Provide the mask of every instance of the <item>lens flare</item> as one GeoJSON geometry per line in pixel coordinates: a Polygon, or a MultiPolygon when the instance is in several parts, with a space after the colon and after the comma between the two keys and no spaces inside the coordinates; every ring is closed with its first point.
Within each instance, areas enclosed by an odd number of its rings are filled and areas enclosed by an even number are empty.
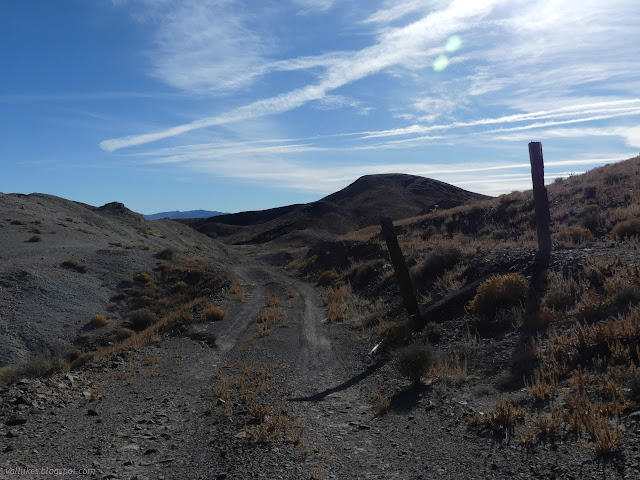
{"type": "Polygon", "coordinates": [[[433,68],[437,73],[446,69],[449,63],[449,60],[447,56],[443,55],[439,55],[435,60],[433,63],[433,68]]]}
{"type": "Polygon", "coordinates": [[[456,35],[452,35],[447,41],[445,46],[445,50],[448,52],[455,52],[461,47],[462,41],[460,37],[456,35]]]}

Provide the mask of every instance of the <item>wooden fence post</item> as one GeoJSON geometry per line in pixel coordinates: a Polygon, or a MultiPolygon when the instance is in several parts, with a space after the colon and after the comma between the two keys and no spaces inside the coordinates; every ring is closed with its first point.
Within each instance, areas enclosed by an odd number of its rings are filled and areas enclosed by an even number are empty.
{"type": "Polygon", "coordinates": [[[540,293],[545,287],[546,281],[546,271],[549,265],[551,249],[550,220],[550,214],[548,197],[546,188],[544,184],[544,167],[542,150],[542,146],[540,142],[530,142],[528,146],[530,158],[537,232],[538,250],[535,260],[535,268],[534,275],[532,279],[532,287],[540,293]]]}
{"type": "Polygon", "coordinates": [[[409,322],[408,326],[409,332],[413,331],[418,325],[420,321],[420,316],[418,304],[404,256],[399,246],[396,233],[391,219],[386,217],[380,217],[380,222],[382,229],[382,235],[386,242],[396,277],[398,281],[401,295],[409,317],[409,322]]]}

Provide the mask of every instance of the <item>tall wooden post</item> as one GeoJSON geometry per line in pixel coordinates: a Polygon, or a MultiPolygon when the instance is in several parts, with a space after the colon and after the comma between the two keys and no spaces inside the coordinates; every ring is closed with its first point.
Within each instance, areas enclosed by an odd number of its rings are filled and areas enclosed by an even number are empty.
{"type": "Polygon", "coordinates": [[[380,217],[380,222],[382,229],[382,235],[386,242],[396,277],[398,281],[401,295],[409,317],[408,329],[411,331],[417,327],[420,320],[420,316],[418,304],[404,256],[398,243],[397,236],[390,218],[384,217],[380,217]]]}
{"type": "Polygon", "coordinates": [[[546,278],[546,270],[549,266],[551,249],[550,220],[550,214],[548,197],[546,188],[544,184],[544,167],[542,150],[542,146],[540,142],[529,142],[529,149],[536,219],[538,246],[538,250],[535,260],[535,271],[532,280],[532,287],[540,292],[545,288],[546,278]]]}

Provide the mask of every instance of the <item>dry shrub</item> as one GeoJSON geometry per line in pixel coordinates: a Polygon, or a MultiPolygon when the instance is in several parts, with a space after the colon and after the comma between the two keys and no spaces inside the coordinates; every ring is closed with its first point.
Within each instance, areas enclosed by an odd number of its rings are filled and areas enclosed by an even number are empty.
{"type": "Polygon", "coordinates": [[[317,285],[321,287],[327,287],[333,285],[340,279],[340,275],[334,270],[327,270],[320,275],[317,281],[317,285]]]}
{"type": "Polygon", "coordinates": [[[213,321],[219,321],[224,319],[227,315],[227,311],[220,307],[211,305],[206,305],[203,310],[203,313],[206,321],[210,322],[213,321]]]}
{"type": "Polygon", "coordinates": [[[156,258],[164,260],[172,260],[175,254],[176,253],[174,249],[170,248],[165,248],[167,249],[162,250],[155,255],[156,258]]]}
{"type": "Polygon", "coordinates": [[[78,260],[74,259],[65,260],[62,264],[63,267],[73,270],[80,273],[86,273],[88,269],[87,265],[84,264],[78,260]]]}
{"type": "Polygon", "coordinates": [[[603,285],[604,289],[607,294],[607,302],[610,304],[621,304],[625,305],[631,302],[636,303],[640,301],[640,270],[637,265],[632,266],[624,266],[614,272],[612,276],[605,278],[603,285]]]}
{"type": "Polygon", "coordinates": [[[597,194],[597,187],[594,185],[589,185],[584,187],[583,187],[582,191],[585,199],[592,199],[596,198],[597,194]]]}
{"type": "Polygon", "coordinates": [[[141,284],[145,285],[149,285],[153,284],[153,278],[148,273],[142,272],[143,273],[139,273],[134,276],[134,281],[141,284]]]}
{"type": "Polygon", "coordinates": [[[157,317],[155,313],[145,307],[140,309],[136,310],[131,313],[129,319],[131,325],[134,330],[139,331],[144,329],[157,322],[157,317]]]}
{"type": "Polygon", "coordinates": [[[100,314],[95,314],[91,319],[89,323],[93,326],[96,327],[101,327],[106,326],[109,322],[105,316],[100,314]]]}
{"type": "Polygon", "coordinates": [[[452,269],[463,259],[463,252],[457,245],[442,245],[435,248],[428,254],[422,262],[411,269],[411,276],[412,280],[416,286],[421,285],[428,285],[439,276],[452,269]]]}
{"type": "Polygon", "coordinates": [[[434,281],[433,286],[436,293],[441,297],[445,297],[460,290],[466,284],[466,278],[460,276],[465,270],[465,265],[459,265],[451,270],[446,270],[443,274],[434,281]]]}
{"type": "Polygon", "coordinates": [[[624,220],[619,222],[614,226],[612,230],[612,234],[616,239],[620,240],[631,237],[635,236],[640,235],[640,219],[632,218],[633,219],[624,220]]]}
{"type": "Polygon", "coordinates": [[[547,328],[550,325],[555,321],[560,318],[561,314],[544,307],[543,307],[535,311],[525,313],[520,318],[519,322],[519,327],[523,330],[532,332],[547,328]]]}
{"type": "Polygon", "coordinates": [[[597,258],[587,257],[586,264],[583,271],[585,278],[589,281],[591,285],[597,287],[602,286],[606,278],[613,276],[617,270],[619,270],[624,264],[618,256],[611,258],[597,258]]]}
{"type": "Polygon", "coordinates": [[[115,334],[115,339],[120,342],[129,338],[135,335],[136,333],[135,331],[127,328],[120,328],[115,334]]]}
{"type": "Polygon", "coordinates": [[[586,228],[578,226],[569,226],[552,235],[554,245],[561,246],[573,246],[580,245],[593,240],[594,236],[590,230],[586,228]]]}
{"type": "Polygon", "coordinates": [[[405,328],[401,325],[397,323],[383,320],[378,323],[375,336],[377,341],[385,346],[394,345],[404,338],[405,334],[405,328]]]}
{"type": "Polygon", "coordinates": [[[56,373],[69,371],[70,365],[65,359],[61,358],[38,355],[20,364],[8,366],[0,368],[0,385],[5,385],[13,383],[24,378],[35,378],[56,373]]]}
{"type": "Polygon", "coordinates": [[[402,376],[407,378],[415,385],[419,384],[421,380],[429,371],[432,367],[434,362],[434,353],[430,345],[427,344],[423,345],[416,343],[403,348],[399,351],[394,365],[397,372],[402,376]]]}
{"type": "Polygon", "coordinates": [[[565,276],[559,272],[549,272],[547,279],[548,283],[548,287],[547,291],[542,299],[542,304],[554,310],[563,310],[575,303],[579,290],[579,285],[573,277],[565,276]]]}
{"type": "Polygon", "coordinates": [[[573,317],[578,321],[590,322],[595,320],[606,306],[604,299],[593,289],[588,289],[583,295],[580,301],[572,312],[573,317]]]}
{"type": "Polygon", "coordinates": [[[469,304],[469,310],[474,313],[481,314],[486,314],[493,313],[499,308],[513,304],[525,298],[528,292],[528,285],[526,279],[520,273],[512,273],[503,275],[494,275],[488,279],[479,286],[475,295],[469,304]]]}
{"type": "Polygon", "coordinates": [[[186,282],[183,281],[179,281],[175,283],[173,287],[173,290],[177,292],[181,292],[187,290],[188,286],[186,282]]]}
{"type": "Polygon", "coordinates": [[[259,405],[253,405],[248,408],[248,413],[259,421],[262,422],[264,418],[268,415],[272,408],[268,405],[257,404],[259,405]]]}
{"type": "MultiPolygon", "coordinates": [[[[632,362],[628,372],[627,381],[627,385],[628,391],[627,395],[629,399],[637,404],[640,403],[640,369],[632,362]]],[[[637,353],[640,354],[640,352],[637,353]]]]}

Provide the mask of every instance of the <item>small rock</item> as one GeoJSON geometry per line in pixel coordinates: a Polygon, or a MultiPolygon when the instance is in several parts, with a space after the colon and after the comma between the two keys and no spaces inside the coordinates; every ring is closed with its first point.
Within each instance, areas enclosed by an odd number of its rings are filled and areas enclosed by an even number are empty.
{"type": "Polygon", "coordinates": [[[21,415],[17,415],[7,420],[6,425],[8,426],[12,426],[23,425],[27,423],[27,418],[21,415]]]}
{"type": "Polygon", "coordinates": [[[216,475],[216,480],[226,480],[228,477],[228,475],[225,471],[224,473],[220,473],[216,475]]]}
{"type": "Polygon", "coordinates": [[[16,405],[27,405],[31,406],[32,404],[32,402],[25,397],[23,396],[18,396],[13,403],[16,405]]]}
{"type": "Polygon", "coordinates": [[[144,455],[148,455],[158,453],[158,450],[154,448],[148,448],[144,453],[144,455]]]}
{"type": "Polygon", "coordinates": [[[363,424],[358,425],[358,427],[360,430],[370,430],[371,428],[371,426],[363,424]]]}
{"type": "Polygon", "coordinates": [[[87,414],[89,416],[97,416],[100,414],[94,409],[88,409],[87,414]]]}
{"type": "Polygon", "coordinates": [[[20,436],[20,432],[18,430],[12,429],[13,430],[9,430],[6,435],[7,438],[16,438],[20,436]]]}

